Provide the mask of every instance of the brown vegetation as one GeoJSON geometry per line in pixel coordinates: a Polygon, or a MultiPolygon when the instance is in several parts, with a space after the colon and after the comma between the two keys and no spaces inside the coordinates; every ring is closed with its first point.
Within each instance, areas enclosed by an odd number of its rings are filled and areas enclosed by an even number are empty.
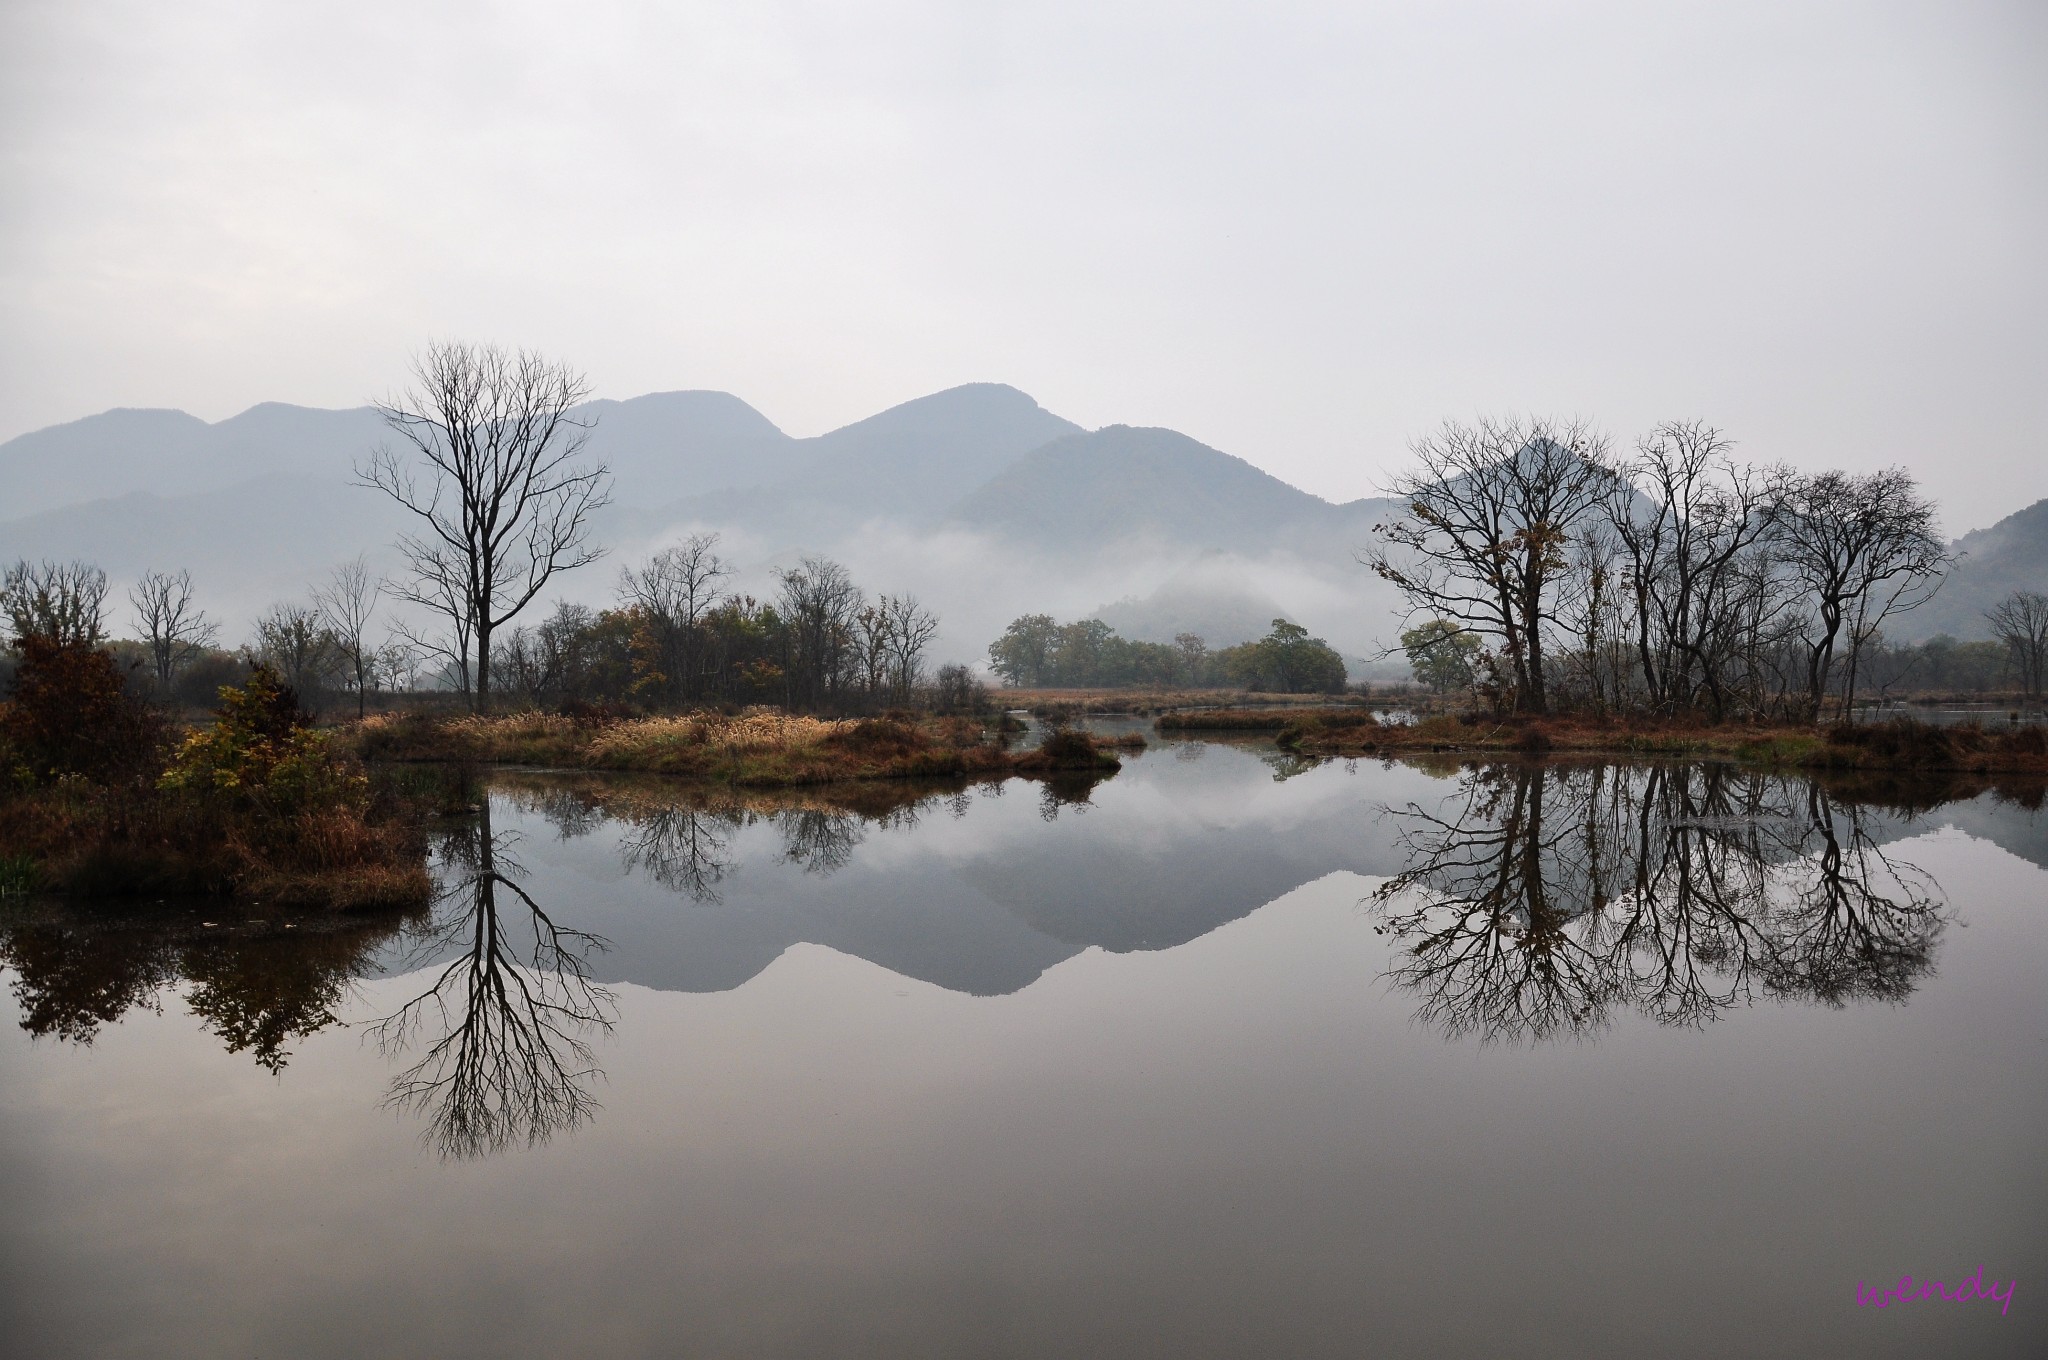
{"type": "Polygon", "coordinates": [[[573,717],[539,712],[448,720],[421,715],[372,718],[352,728],[349,739],[363,759],[437,761],[656,772],[746,787],[777,787],[860,780],[1031,774],[1064,771],[1113,772],[1119,764],[1104,742],[1080,733],[1060,734],[1037,750],[1014,751],[975,718],[896,715],[862,719],[826,719],[759,710],[736,715],[705,713],[655,718],[573,717]]]}
{"type": "Polygon", "coordinates": [[[1278,705],[1262,708],[1224,707],[1163,713],[1156,721],[1160,730],[1227,731],[1276,731],[1306,722],[1332,722],[1341,725],[1374,719],[1371,710],[1358,706],[1324,706],[1311,708],[1278,705]]]}
{"type": "Polygon", "coordinates": [[[1898,771],[2048,772],[2048,733],[2036,725],[1996,731],[1969,724],[1942,727],[1903,719],[1877,724],[1828,727],[1607,720],[1582,717],[1521,718],[1437,717],[1410,724],[1384,724],[1371,713],[1321,713],[1298,716],[1278,731],[1276,741],[1287,749],[1320,756],[1477,752],[1565,753],[1594,755],[1707,757],[1803,769],[1898,771]]]}
{"type": "Polygon", "coordinates": [[[113,659],[91,647],[24,640],[14,694],[0,709],[0,862],[13,889],[84,895],[213,896],[342,910],[418,905],[431,894],[423,834],[396,798],[374,794],[364,771],[309,728],[292,692],[260,667],[243,689],[226,689],[217,719],[167,754],[164,723],[146,705],[122,692],[113,659]]]}

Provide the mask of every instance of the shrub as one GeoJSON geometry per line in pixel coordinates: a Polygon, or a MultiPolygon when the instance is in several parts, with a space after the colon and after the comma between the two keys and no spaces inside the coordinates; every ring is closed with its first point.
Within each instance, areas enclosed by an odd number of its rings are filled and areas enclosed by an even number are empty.
{"type": "Polygon", "coordinates": [[[190,735],[178,749],[160,783],[165,790],[215,794],[262,801],[274,811],[359,803],[367,788],[364,776],[336,761],[325,738],[312,730],[294,691],[266,666],[257,666],[244,685],[223,687],[214,725],[190,735]]]}
{"type": "Polygon", "coordinates": [[[121,669],[111,655],[88,644],[57,642],[37,635],[20,640],[20,655],[9,700],[0,707],[0,741],[23,778],[32,783],[47,783],[66,776],[78,776],[100,785],[145,779],[156,770],[165,738],[163,723],[153,708],[127,691],[121,669]]]}

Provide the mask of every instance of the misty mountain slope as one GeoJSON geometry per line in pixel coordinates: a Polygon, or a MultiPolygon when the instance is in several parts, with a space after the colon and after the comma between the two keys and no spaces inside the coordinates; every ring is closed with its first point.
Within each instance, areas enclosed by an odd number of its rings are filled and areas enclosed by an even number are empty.
{"type": "Polygon", "coordinates": [[[626,532],[652,537],[677,524],[724,525],[793,550],[816,550],[821,542],[865,519],[878,517],[917,527],[934,523],[956,499],[1011,464],[1018,455],[1081,428],[1043,408],[1027,394],[1004,384],[968,384],[908,402],[825,434],[795,441],[774,452],[775,474],[740,483],[704,480],[694,493],[666,498],[643,495],[628,503],[625,474],[620,474],[621,502],[630,508],[619,524],[626,532]]]}
{"type": "Polygon", "coordinates": [[[172,496],[143,492],[75,505],[0,524],[0,558],[84,558],[105,569],[114,583],[117,628],[126,626],[126,604],[119,591],[148,569],[191,570],[201,605],[217,617],[246,618],[280,599],[300,599],[337,564],[362,553],[381,570],[396,570],[398,563],[391,546],[404,525],[402,511],[377,493],[326,478],[281,475],[250,479],[219,490],[172,496]]]}
{"type": "Polygon", "coordinates": [[[1931,602],[1886,622],[1886,635],[1904,641],[1918,641],[1944,632],[1962,639],[1989,638],[1992,632],[1982,613],[2017,589],[2048,593],[2048,500],[2041,500],[1987,527],[1968,534],[1951,545],[1962,557],[1931,602]]]}
{"type": "Polygon", "coordinates": [[[848,516],[880,516],[912,524],[932,523],[957,499],[1007,467],[1021,454],[1082,428],[1042,408],[1033,398],[1011,386],[984,383],[965,385],[902,404],[855,423],[793,444],[784,476],[757,482],[738,494],[727,494],[724,486],[706,484],[700,494],[664,505],[662,512],[676,518],[740,521],[769,537],[812,535],[820,521],[844,523],[848,516]]]}
{"type": "Polygon", "coordinates": [[[373,409],[321,410],[266,402],[214,425],[173,410],[115,410],[17,437],[0,445],[0,519],[13,519],[66,505],[141,492],[170,495],[221,488],[252,477],[338,469],[345,473],[352,460],[370,447],[381,427],[373,409]]]}
{"type": "Polygon", "coordinates": [[[651,394],[622,401],[596,400],[577,408],[576,418],[594,421],[587,446],[588,455],[604,462],[612,471],[616,498],[623,504],[641,506],[658,504],[707,491],[770,486],[796,477],[810,462],[805,443],[786,434],[764,415],[736,396],[718,391],[688,390],[651,394]]]}
{"type": "Polygon", "coordinates": [[[1021,542],[1075,549],[1134,535],[1147,535],[1188,547],[1264,550],[1292,544],[1294,535],[1307,533],[1317,538],[1355,533],[1361,540],[1383,503],[1362,501],[1339,507],[1287,484],[1244,461],[1171,430],[1112,425],[1092,433],[1068,436],[1030,452],[952,507],[952,521],[1021,542]]]}

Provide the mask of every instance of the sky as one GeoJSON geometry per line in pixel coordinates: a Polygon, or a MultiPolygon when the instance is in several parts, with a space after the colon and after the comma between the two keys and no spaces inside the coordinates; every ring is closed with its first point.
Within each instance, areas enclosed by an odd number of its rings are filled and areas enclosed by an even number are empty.
{"type": "Polygon", "coordinates": [[[1373,494],[1403,462],[1409,441],[1448,418],[1520,413],[1591,416],[1624,444],[1662,418],[1709,419],[1753,459],[1864,469],[1902,462],[1925,477],[1957,534],[2048,495],[2048,4],[2032,0],[1656,3],[1031,3],[384,3],[380,0],[5,0],[0,5],[0,439],[114,406],[172,406],[215,421],[263,400],[352,407],[390,392],[429,337],[531,345],[581,368],[604,397],[692,387],[734,391],[793,434],[813,433],[969,380],[1011,382],[1073,421],[1174,427],[1332,500],[1373,494]]]}

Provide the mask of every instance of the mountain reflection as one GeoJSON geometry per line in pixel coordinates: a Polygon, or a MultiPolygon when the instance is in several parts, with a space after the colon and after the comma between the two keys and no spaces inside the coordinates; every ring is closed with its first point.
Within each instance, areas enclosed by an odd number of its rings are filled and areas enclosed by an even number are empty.
{"type": "Polygon", "coordinates": [[[1457,793],[1433,812],[1412,804],[1397,811],[1406,866],[1375,893],[1384,931],[1402,946],[1390,980],[1421,997],[1419,1017],[1451,1036],[1539,1040],[1587,1033],[1629,1008],[1674,1025],[1699,1025],[1760,996],[1842,1005],[1857,999],[1903,1000],[1929,971],[1944,922],[1938,887],[1926,873],[1880,849],[1868,806],[1836,798],[1821,783],[1723,766],[1530,765],[1478,767],[1461,773],[1457,793]]]}
{"type": "Polygon", "coordinates": [[[590,978],[586,956],[608,947],[600,936],[560,925],[515,881],[520,869],[507,853],[508,837],[493,834],[487,804],[473,825],[448,838],[441,853],[450,875],[432,924],[416,938],[410,958],[443,957],[427,989],[369,1028],[387,1057],[419,1056],[392,1080],[385,1103],[424,1116],[427,1140],[446,1157],[480,1157],[521,1145],[534,1146],[590,1120],[599,1107],[590,1087],[601,1078],[590,1039],[611,1030],[616,1014],[613,994],[590,978]]]}

